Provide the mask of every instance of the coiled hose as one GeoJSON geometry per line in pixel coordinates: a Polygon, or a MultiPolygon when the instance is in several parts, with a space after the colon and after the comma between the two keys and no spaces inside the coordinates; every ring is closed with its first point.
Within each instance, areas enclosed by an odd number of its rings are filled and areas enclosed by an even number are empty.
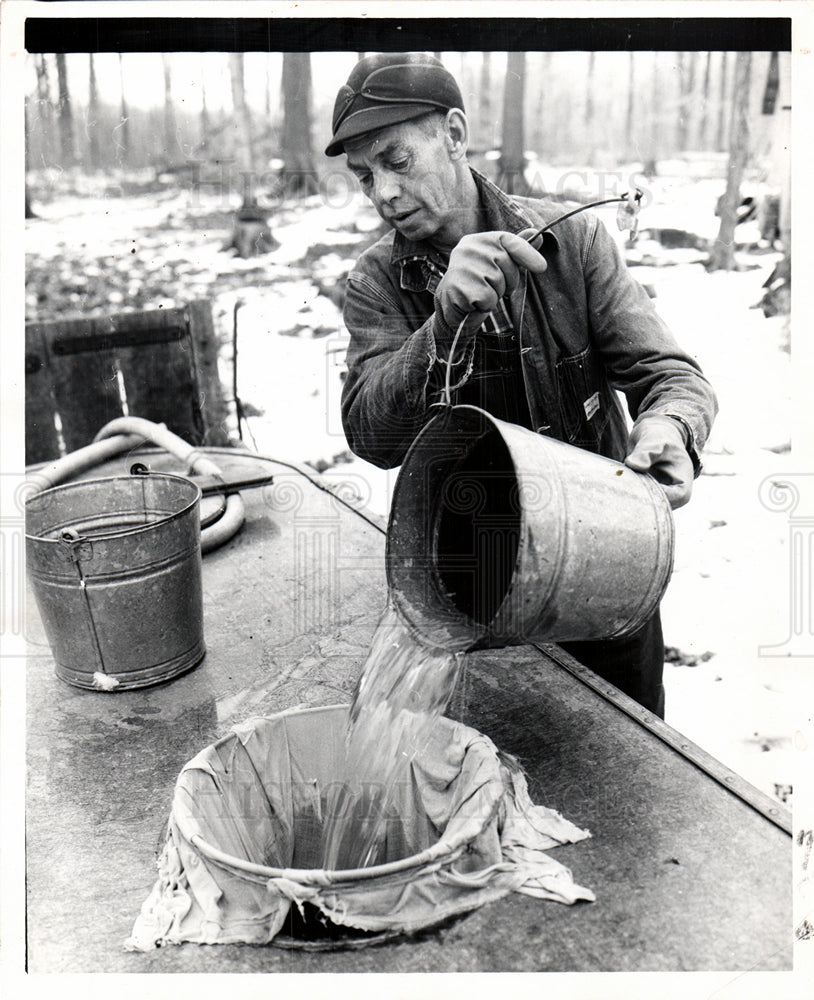
{"type": "MultiPolygon", "coordinates": [[[[150,441],[184,463],[190,472],[222,478],[221,468],[206,455],[160,424],[138,417],[120,417],[111,421],[100,430],[91,444],[77,450],[29,474],[26,481],[38,492],[56,485],[123,452],[130,450],[150,441]]],[[[245,506],[239,494],[229,494],[222,515],[213,525],[201,529],[201,552],[205,553],[217,548],[233,537],[245,522],[245,506]]]]}

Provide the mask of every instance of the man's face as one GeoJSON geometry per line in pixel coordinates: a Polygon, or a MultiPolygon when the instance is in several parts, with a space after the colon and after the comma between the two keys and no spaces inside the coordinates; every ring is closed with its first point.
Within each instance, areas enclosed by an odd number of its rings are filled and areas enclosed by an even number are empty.
{"type": "Polygon", "coordinates": [[[348,166],[357,177],[363,190],[383,219],[410,240],[432,240],[441,244],[456,218],[459,193],[455,164],[451,158],[443,123],[436,129],[426,123],[407,121],[386,128],[346,148],[348,166]]]}

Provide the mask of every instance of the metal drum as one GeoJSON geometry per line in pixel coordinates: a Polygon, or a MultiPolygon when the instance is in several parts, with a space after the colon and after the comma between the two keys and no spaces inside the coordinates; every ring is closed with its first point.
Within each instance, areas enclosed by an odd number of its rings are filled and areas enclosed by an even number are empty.
{"type": "Polygon", "coordinates": [[[197,485],[182,477],[136,470],[129,476],[82,481],[55,487],[34,495],[26,502],[26,554],[28,575],[54,659],[58,677],[77,687],[109,691],[143,687],[173,678],[195,666],[204,655],[199,502],[202,493],[197,485]]]}
{"type": "Polygon", "coordinates": [[[491,417],[476,407],[456,406],[431,420],[415,440],[401,468],[391,504],[386,561],[391,597],[403,618],[428,639],[440,645],[462,649],[523,643],[616,638],[635,632],[655,611],[672,573],[674,542],[672,513],[663,491],[650,476],[639,474],[614,461],[491,417]]]}

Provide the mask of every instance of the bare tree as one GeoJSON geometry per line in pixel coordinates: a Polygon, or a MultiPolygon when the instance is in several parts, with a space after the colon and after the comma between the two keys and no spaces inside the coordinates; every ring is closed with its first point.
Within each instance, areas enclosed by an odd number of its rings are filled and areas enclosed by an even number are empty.
{"type": "Polygon", "coordinates": [[[88,67],[89,71],[88,88],[87,128],[89,144],[89,166],[96,171],[101,165],[101,155],[99,131],[100,121],[100,105],[93,53],[88,53],[88,67]]]}
{"type": "Polygon", "coordinates": [[[254,190],[254,149],[250,111],[245,96],[244,53],[231,53],[230,58],[230,73],[235,131],[235,153],[243,184],[242,203],[235,216],[232,238],[227,248],[235,248],[241,257],[247,258],[274,248],[277,244],[270,232],[267,221],[267,213],[261,209],[257,203],[254,190]]]}
{"type": "Polygon", "coordinates": [[[36,218],[36,213],[32,210],[28,179],[31,153],[30,146],[30,116],[29,112],[30,102],[30,98],[26,95],[24,102],[25,156],[25,182],[24,186],[25,194],[25,219],[36,218]]]}
{"type": "Polygon", "coordinates": [[[633,151],[635,140],[634,134],[635,112],[635,55],[633,49],[629,52],[628,75],[628,95],[625,132],[627,151],[633,151]]]}
{"type": "Polygon", "coordinates": [[[594,141],[595,137],[594,122],[594,93],[595,51],[590,51],[586,77],[586,94],[583,125],[587,143],[588,154],[587,159],[588,164],[592,166],[595,156],[594,141]]]}
{"type": "Polygon", "coordinates": [[[525,143],[524,138],[525,56],[525,52],[508,52],[503,111],[503,131],[500,167],[500,181],[507,193],[527,194],[527,186],[524,174],[525,161],[524,156],[525,143]]]}
{"type": "Polygon", "coordinates": [[[125,92],[124,69],[123,58],[122,53],[119,53],[120,99],[120,126],[119,130],[121,154],[120,161],[126,164],[129,162],[131,147],[131,127],[129,109],[127,104],[125,92]]]}
{"type": "Polygon", "coordinates": [[[482,143],[486,149],[493,147],[492,124],[493,115],[492,108],[491,57],[491,52],[483,52],[481,61],[479,91],[479,120],[481,129],[482,143]]]}
{"type": "Polygon", "coordinates": [[[164,157],[172,164],[175,152],[178,144],[175,111],[172,92],[171,60],[168,53],[162,53],[164,96],[163,124],[164,128],[164,157]]]}
{"type": "Polygon", "coordinates": [[[693,96],[695,81],[696,52],[680,52],[677,53],[679,89],[678,118],[677,122],[676,145],[679,152],[689,148],[690,138],[692,133],[691,124],[693,113],[693,96]]]}
{"type": "Polygon", "coordinates": [[[726,110],[727,104],[726,100],[727,90],[728,60],[728,53],[722,51],[720,62],[719,91],[719,100],[716,145],[717,151],[724,151],[727,147],[726,122],[726,110]]]}
{"type": "Polygon", "coordinates": [[[312,112],[312,92],[310,52],[283,53],[282,87],[284,116],[283,121],[282,148],[285,164],[283,172],[284,189],[287,194],[303,196],[318,192],[311,134],[312,112]]]}
{"type": "Polygon", "coordinates": [[[199,141],[199,149],[206,149],[209,143],[210,127],[209,113],[207,101],[206,81],[207,77],[204,64],[204,54],[201,52],[201,66],[200,70],[201,88],[201,105],[200,118],[199,141]]]}
{"type": "Polygon", "coordinates": [[[76,158],[74,142],[73,119],[71,100],[69,90],[65,53],[56,53],[56,60],[58,77],[59,99],[58,109],[61,162],[63,166],[71,166],[75,164],[76,158]]]}
{"type": "Polygon", "coordinates": [[[239,169],[243,177],[243,205],[247,206],[254,203],[254,196],[252,180],[252,172],[254,164],[251,117],[245,97],[244,58],[243,53],[231,53],[230,58],[230,77],[235,130],[235,145],[234,149],[239,169]]]}
{"type": "Polygon", "coordinates": [[[711,52],[706,53],[705,67],[702,88],[701,103],[698,128],[698,142],[701,148],[707,149],[709,141],[709,126],[710,116],[709,111],[712,56],[711,52]]]}
{"type": "Polygon", "coordinates": [[[39,54],[35,63],[37,82],[37,116],[42,125],[39,136],[40,142],[40,159],[47,163],[53,162],[53,107],[47,61],[44,54],[39,54]]]}
{"type": "Polygon", "coordinates": [[[726,190],[718,205],[718,213],[721,219],[718,236],[712,246],[706,266],[707,270],[731,270],[736,267],[734,255],[735,230],[737,222],[737,212],[740,202],[740,187],[749,151],[749,108],[751,73],[751,52],[739,52],[736,59],[730,121],[730,146],[726,190]]]}
{"type": "Polygon", "coordinates": [[[657,167],[660,150],[661,132],[660,111],[661,107],[662,91],[660,77],[659,54],[654,51],[651,66],[649,117],[649,127],[648,131],[649,143],[644,160],[644,172],[651,177],[655,177],[657,173],[657,167]]]}

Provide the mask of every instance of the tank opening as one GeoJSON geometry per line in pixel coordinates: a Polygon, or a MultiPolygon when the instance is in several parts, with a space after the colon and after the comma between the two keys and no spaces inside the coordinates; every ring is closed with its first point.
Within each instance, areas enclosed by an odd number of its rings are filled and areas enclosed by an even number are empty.
{"type": "Polygon", "coordinates": [[[510,587],[517,559],[521,521],[516,477],[509,449],[498,432],[492,431],[484,435],[459,463],[452,469],[443,486],[437,522],[436,566],[442,597],[479,625],[487,626],[495,616],[510,587]]]}

